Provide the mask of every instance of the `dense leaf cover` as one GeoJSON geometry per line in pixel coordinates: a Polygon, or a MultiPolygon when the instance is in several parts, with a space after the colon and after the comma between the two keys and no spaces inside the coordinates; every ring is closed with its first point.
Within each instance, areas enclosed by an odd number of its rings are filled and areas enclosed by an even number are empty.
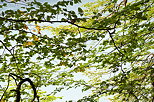
{"type": "Polygon", "coordinates": [[[61,90],[79,87],[83,87],[82,91],[92,90],[89,96],[84,96],[76,102],[96,102],[103,96],[107,96],[114,95],[109,99],[114,102],[154,102],[154,55],[153,51],[154,45],[154,9],[153,0],[132,0],[128,2],[125,0],[98,0],[91,2],[84,3],[80,0],[68,0],[58,1],[54,4],[48,0],[1,0],[0,5],[0,80],[1,84],[0,93],[1,97],[0,98],[1,102],[7,102],[14,100],[17,102],[21,101],[26,102],[34,101],[39,102],[49,102],[61,98],[55,96],[56,93],[60,93],[61,90]],[[74,79],[75,75],[82,74],[90,79],[88,81],[74,79]],[[42,87],[48,87],[57,87],[48,94],[42,90],[42,87]]]}

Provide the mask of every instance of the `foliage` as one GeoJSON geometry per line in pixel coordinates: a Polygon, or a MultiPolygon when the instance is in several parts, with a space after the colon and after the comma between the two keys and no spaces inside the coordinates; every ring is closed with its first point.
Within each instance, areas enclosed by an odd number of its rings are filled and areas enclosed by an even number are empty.
{"type": "Polygon", "coordinates": [[[7,102],[13,98],[16,102],[23,101],[23,102],[35,101],[47,102],[55,100],[63,97],[56,97],[56,93],[59,93],[61,90],[79,87],[83,87],[83,91],[91,90],[93,92],[77,101],[79,102],[95,102],[105,95],[107,96],[114,95],[110,100],[114,102],[154,102],[154,69],[153,64],[154,53],[152,52],[154,47],[154,22],[153,24],[154,9],[152,0],[133,0],[130,2],[114,0],[98,0],[93,2],[89,2],[72,10],[69,8],[83,4],[81,0],[58,1],[54,4],[48,1],[26,0],[1,0],[0,6],[1,10],[0,19],[0,55],[0,83],[7,83],[7,85],[0,88],[1,100],[2,102],[6,100],[7,102]],[[75,77],[76,73],[81,73],[89,77],[89,81],[81,80],[76,80],[75,77]],[[45,86],[56,87],[55,90],[48,94],[40,88],[45,86]],[[10,8],[15,6],[15,8],[10,8]]]}

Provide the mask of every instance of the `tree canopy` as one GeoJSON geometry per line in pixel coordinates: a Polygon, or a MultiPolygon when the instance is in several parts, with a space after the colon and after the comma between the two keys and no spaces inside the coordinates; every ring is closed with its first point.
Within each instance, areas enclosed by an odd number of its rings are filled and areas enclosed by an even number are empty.
{"type": "MultiPolygon", "coordinates": [[[[56,94],[61,92],[61,90],[82,87],[82,91],[90,90],[92,92],[87,96],[82,97],[76,102],[98,102],[100,97],[114,95],[110,99],[111,102],[154,102],[154,49],[154,9],[153,0],[132,0],[127,2],[127,0],[97,0],[93,1],[89,0],[90,2],[82,0],[60,0],[54,3],[49,0],[0,0],[0,59],[0,81],[1,85],[0,90],[0,98],[1,102],[7,102],[11,101],[20,102],[50,102],[63,97],[56,97],[56,94]],[[41,87],[57,87],[48,94],[41,87]],[[82,74],[83,76],[87,76],[89,80],[79,79],[80,80],[73,78],[79,74],[82,74]]],[[[69,100],[67,101],[71,102],[73,101],[69,100]]]]}

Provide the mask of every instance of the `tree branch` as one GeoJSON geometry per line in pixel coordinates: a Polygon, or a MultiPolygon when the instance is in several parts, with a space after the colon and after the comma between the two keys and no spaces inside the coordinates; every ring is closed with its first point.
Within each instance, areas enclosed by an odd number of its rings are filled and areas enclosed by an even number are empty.
{"type": "Polygon", "coordinates": [[[15,58],[15,63],[19,73],[20,73],[20,69],[18,67],[16,60],[16,58],[9,48],[6,46],[4,42],[0,40],[0,41],[6,50],[9,51],[9,52],[13,58],[14,60],[15,58]]]}
{"type": "Polygon", "coordinates": [[[4,96],[4,95],[9,87],[10,79],[10,74],[8,77],[8,83],[6,88],[3,93],[1,97],[0,102],[2,102],[2,100],[4,96]]]}
{"type": "Polygon", "coordinates": [[[8,83],[6,88],[3,93],[3,95],[1,97],[0,101],[2,101],[2,100],[4,96],[4,95],[9,87],[10,79],[11,76],[15,81],[16,83],[16,79],[13,77],[15,76],[21,80],[23,79],[21,77],[16,75],[17,74],[10,73],[8,76],[8,83]]]}
{"type": "Polygon", "coordinates": [[[115,31],[116,26],[119,21],[119,18],[115,23],[114,27],[114,31],[112,32],[111,33],[108,29],[107,32],[108,32],[111,39],[114,45],[114,46],[118,52],[122,55],[124,55],[119,49],[116,45],[114,40],[112,36],[113,32],[114,34],[116,30],[115,31]]]}
{"type": "Polygon", "coordinates": [[[37,94],[35,86],[32,81],[28,78],[26,78],[21,81],[19,83],[16,90],[17,93],[16,98],[16,102],[20,102],[20,97],[21,99],[20,95],[21,96],[20,92],[21,86],[24,82],[28,81],[30,84],[32,88],[34,93],[33,100],[30,102],[33,102],[37,96],[37,94]]]}
{"type": "Polygon", "coordinates": [[[115,28],[101,28],[103,29],[99,28],[90,28],[82,26],[76,24],[71,22],[72,21],[66,21],[68,20],[64,21],[54,21],[40,20],[36,19],[22,20],[18,20],[10,18],[8,18],[0,17],[0,20],[12,21],[19,22],[41,22],[54,23],[68,23],[73,25],[79,28],[81,28],[91,30],[111,30],[115,28]]]}

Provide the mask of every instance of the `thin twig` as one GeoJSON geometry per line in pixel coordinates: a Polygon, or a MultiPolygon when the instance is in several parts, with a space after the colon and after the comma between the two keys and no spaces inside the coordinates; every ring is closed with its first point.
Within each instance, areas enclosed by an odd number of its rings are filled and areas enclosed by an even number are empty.
{"type": "Polygon", "coordinates": [[[114,40],[112,36],[112,32],[111,34],[108,30],[109,34],[109,35],[114,45],[114,46],[118,52],[122,54],[123,56],[123,54],[118,48],[116,45],[114,40]]]}
{"type": "Polygon", "coordinates": [[[80,35],[80,39],[81,37],[81,33],[79,28],[78,27],[78,31],[80,35]]]}
{"type": "Polygon", "coordinates": [[[15,58],[15,63],[18,70],[19,73],[20,71],[20,70],[17,64],[16,59],[16,58],[9,48],[8,49],[4,42],[0,40],[0,41],[6,50],[9,51],[9,52],[13,58],[14,60],[15,58]]]}
{"type": "Polygon", "coordinates": [[[90,49],[88,50],[91,50],[97,47],[103,39],[103,38],[99,40],[97,44],[94,45],[96,46],[94,46],[90,49]]]}
{"type": "Polygon", "coordinates": [[[8,83],[6,88],[1,97],[0,102],[1,102],[4,96],[4,95],[9,87],[10,79],[10,75],[8,75],[8,83]]]}
{"type": "Polygon", "coordinates": [[[111,33],[108,29],[107,32],[108,32],[111,39],[114,45],[114,46],[119,53],[121,53],[121,55],[124,55],[119,49],[116,45],[114,40],[112,36],[113,32],[114,34],[116,30],[115,31],[116,27],[116,26],[119,21],[119,18],[115,23],[114,27],[114,31],[112,32],[111,33]]]}

